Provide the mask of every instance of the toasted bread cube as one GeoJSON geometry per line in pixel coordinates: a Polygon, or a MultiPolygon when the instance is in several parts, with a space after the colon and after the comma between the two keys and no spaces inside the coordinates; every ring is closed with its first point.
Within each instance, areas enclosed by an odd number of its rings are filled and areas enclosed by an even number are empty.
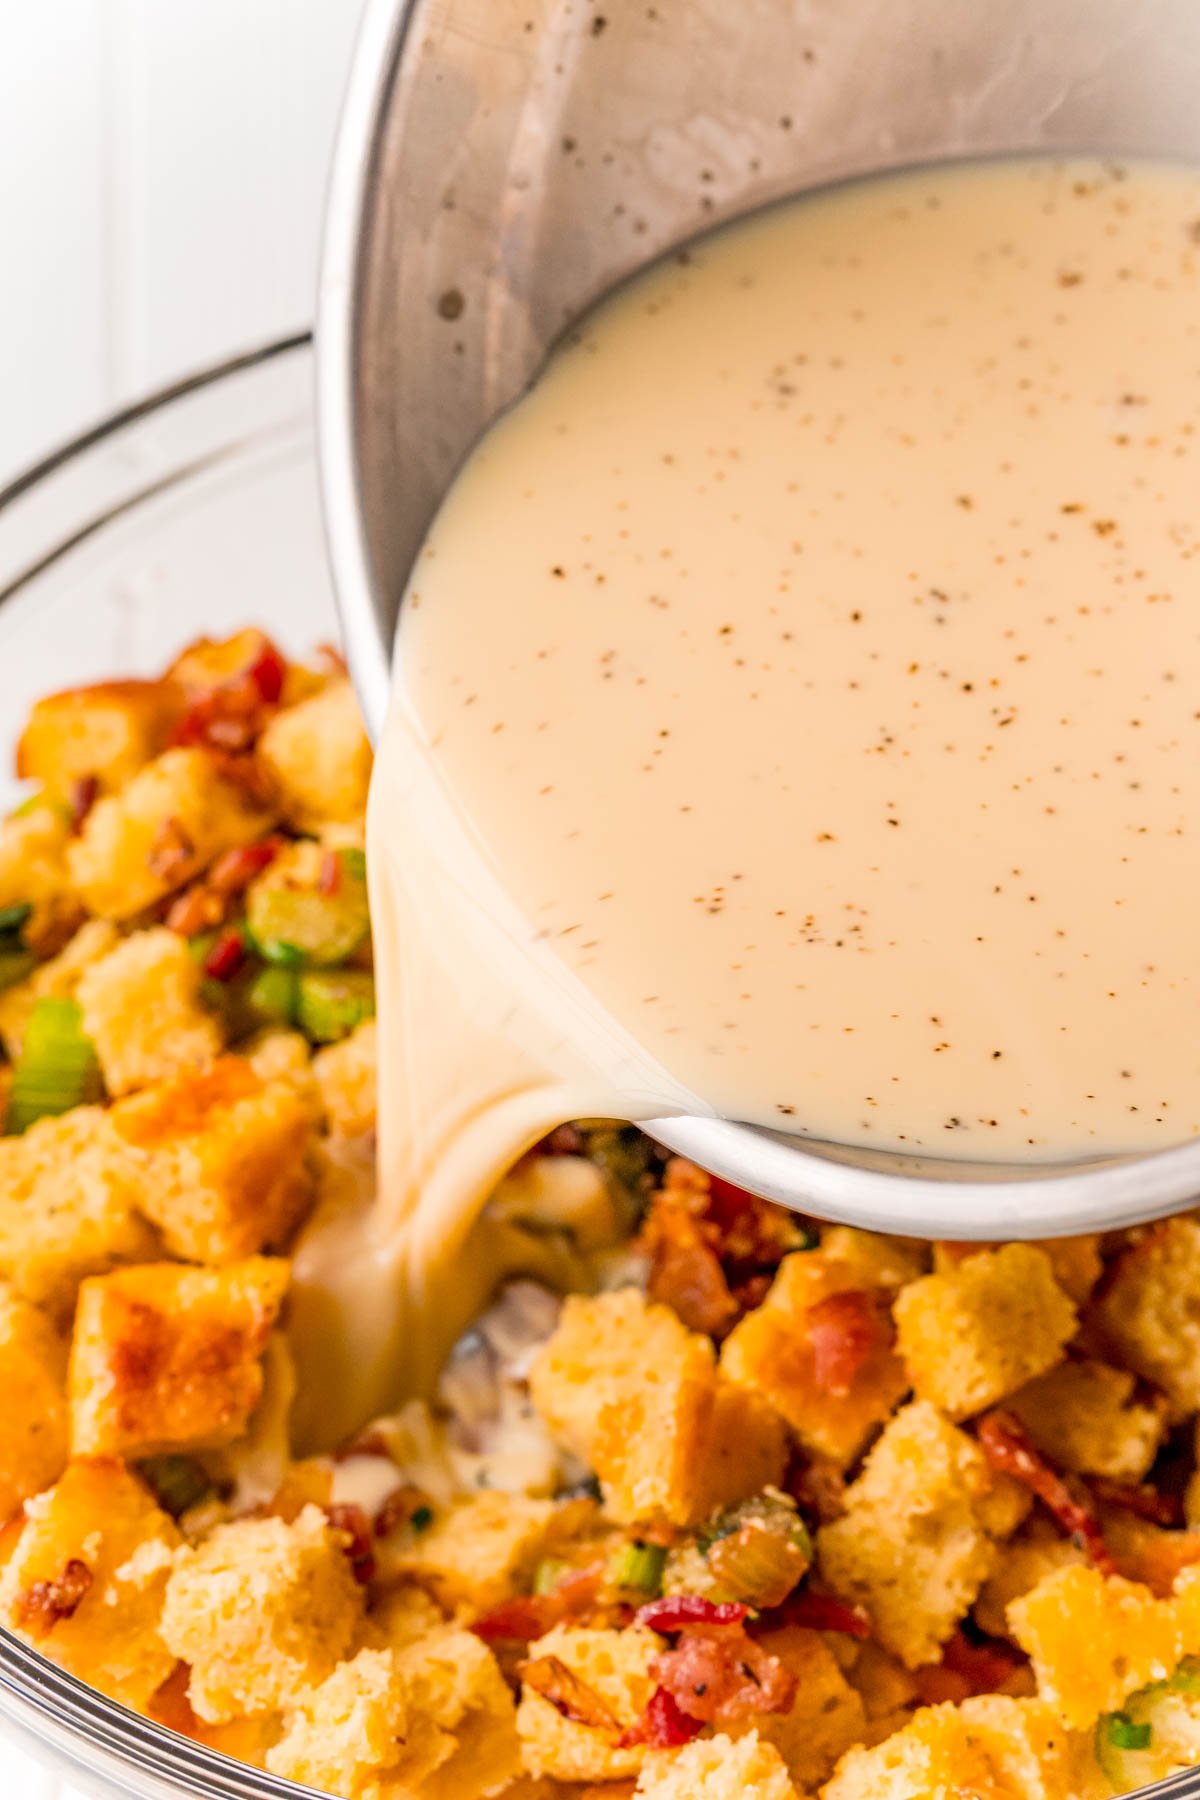
{"type": "Polygon", "coordinates": [[[964,1419],[1001,1399],[1056,1363],[1076,1326],[1075,1308],[1054,1280],[1049,1259],[1041,1248],[1023,1242],[971,1256],[946,1273],[928,1275],[904,1288],[896,1303],[898,1346],[918,1396],[931,1402],[952,1419],[964,1419]]]}
{"type": "Polygon", "coordinates": [[[174,1669],[175,1660],[158,1631],[164,1591],[179,1534],[172,1520],[160,1509],[145,1486],[116,1459],[83,1459],[71,1462],[54,1488],[26,1503],[26,1520],[12,1557],[0,1578],[0,1619],[63,1668],[125,1704],[141,1710],[174,1669]]]}
{"type": "Polygon", "coordinates": [[[1200,1222],[1191,1217],[1174,1217],[1153,1227],[1120,1257],[1103,1297],[1093,1306],[1089,1318],[1113,1352],[1113,1359],[1159,1386],[1167,1395],[1173,1417],[1179,1418],[1200,1408],[1200,1222]]]}
{"type": "Polygon", "coordinates": [[[79,1107],[61,1116],[39,1120],[22,1135],[0,1139],[0,1272],[24,1298],[45,1307],[56,1319],[70,1315],[80,1280],[121,1263],[145,1260],[157,1254],[156,1238],[134,1209],[135,1190],[124,1168],[124,1158],[109,1134],[106,1116],[100,1107],[79,1107]]]}
{"type": "Polygon", "coordinates": [[[521,1740],[524,1768],[531,1774],[566,1781],[600,1782],[630,1776],[638,1772],[647,1754],[643,1745],[618,1746],[618,1737],[641,1718],[655,1686],[650,1670],[651,1661],[663,1647],[663,1639],[639,1626],[620,1631],[557,1626],[529,1648],[530,1662],[554,1657],[580,1679],[612,1717],[613,1727],[578,1723],[562,1715],[553,1704],[525,1681],[517,1711],[517,1729],[521,1740]]]}
{"type": "Polygon", "coordinates": [[[462,1796],[499,1792],[519,1770],[519,1753],[512,1696],[491,1653],[471,1634],[442,1626],[426,1640],[401,1651],[367,1649],[339,1667],[322,1685],[300,1696],[285,1736],[267,1757],[268,1767],[279,1776],[350,1796],[420,1794],[423,1800],[461,1800],[462,1796]]]}
{"type": "Polygon", "coordinates": [[[817,1631],[789,1626],[760,1634],[758,1642],[797,1678],[796,1697],[788,1713],[758,1716],[728,1729],[735,1735],[754,1726],[764,1744],[773,1746],[780,1754],[792,1783],[802,1792],[815,1790],[831,1773],[842,1753],[864,1739],[867,1723],[862,1696],[847,1680],[825,1638],[817,1631]]]}
{"type": "Polygon", "coordinates": [[[121,942],[117,929],[108,920],[89,920],[77,930],[59,954],[38,966],[27,979],[0,993],[0,1035],[9,1058],[15,1061],[20,1053],[29,1017],[37,1001],[43,997],[74,998],[85,970],[105,956],[121,942]]]}
{"type": "Polygon", "coordinates": [[[137,1459],[177,1450],[213,1450],[241,1437],[264,1391],[262,1356],[288,1286],[289,1266],[285,1261],[259,1257],[214,1271],[167,1263],[147,1264],[84,1281],[80,1289],[71,1352],[69,1389],[72,1446],[75,1454],[112,1454],[137,1459]]]}
{"type": "Polygon", "coordinates": [[[780,1754],[753,1729],[735,1740],[721,1734],[691,1742],[676,1752],[653,1751],[646,1759],[635,1790],[638,1800],[741,1800],[750,1794],[757,1800],[799,1800],[780,1754]]]}
{"type": "MultiPolygon", "coordinates": [[[[1097,1284],[1104,1267],[1099,1234],[1041,1240],[1037,1246],[1048,1256],[1056,1283],[1078,1307],[1084,1304],[1097,1284]]],[[[1004,1246],[996,1241],[943,1241],[934,1244],[933,1265],[935,1273],[947,1273],[968,1258],[1004,1246]]]]}
{"type": "Polygon", "coordinates": [[[345,1040],[320,1050],[312,1059],[312,1066],[330,1131],[343,1136],[357,1136],[376,1128],[377,1059],[376,1020],[363,1021],[345,1040]]]}
{"type": "Polygon", "coordinates": [[[387,1573],[420,1583],[444,1609],[477,1616],[528,1587],[537,1563],[564,1542],[564,1528],[570,1528],[578,1516],[573,1506],[494,1491],[457,1500],[420,1533],[408,1533],[387,1552],[387,1573]]]}
{"type": "Polygon", "coordinates": [[[588,1299],[571,1295],[564,1305],[559,1325],[536,1359],[531,1372],[531,1395],[552,1433],[594,1468],[604,1488],[607,1511],[620,1524],[661,1517],[682,1525],[701,1522],[716,1506],[746,1497],[781,1479],[786,1453],[782,1422],[756,1395],[720,1378],[710,1340],[688,1330],[668,1307],[649,1303],[631,1287],[588,1299]]]}
{"type": "Polygon", "coordinates": [[[64,805],[35,799],[0,822],[0,906],[31,904],[34,910],[24,930],[25,941],[43,953],[64,943],[83,911],[67,861],[72,829],[70,813],[64,805]]]}
{"type": "Polygon", "coordinates": [[[993,1636],[1012,1638],[1012,1633],[1007,1614],[1011,1602],[1030,1592],[1045,1577],[1061,1568],[1088,1564],[1087,1552],[1044,1520],[1033,1518],[1022,1534],[1000,1547],[994,1568],[980,1592],[973,1610],[974,1617],[981,1629],[993,1636]]]}
{"type": "Polygon", "coordinates": [[[83,1030],[96,1047],[108,1093],[115,1097],[212,1061],[221,1051],[221,1036],[216,1020],[199,1002],[201,970],[183,938],[162,927],[135,933],[82,971],[76,991],[83,1015],[83,1030]]]}
{"type": "Polygon", "coordinates": [[[934,1659],[995,1565],[998,1538],[1016,1528],[1025,1502],[1007,1478],[993,1476],[977,1443],[938,1414],[927,1401],[913,1401],[896,1414],[870,1452],[861,1474],[847,1491],[845,1516],[820,1528],[817,1535],[818,1566],[834,1592],[865,1607],[872,1618],[878,1640],[910,1669],[934,1659]]]}
{"type": "Polygon", "coordinates": [[[17,775],[60,793],[67,793],[76,779],[93,777],[105,793],[119,788],[161,749],[179,698],[169,684],[156,681],[126,680],[105,682],[69,690],[43,698],[34,705],[16,750],[17,775]]]}
{"type": "Polygon", "coordinates": [[[928,1272],[931,1264],[930,1246],[925,1240],[875,1233],[848,1226],[827,1226],[821,1231],[820,1248],[821,1255],[835,1262],[848,1265],[857,1272],[860,1287],[896,1290],[928,1272]]]}
{"type": "Polygon", "coordinates": [[[1183,1656],[1200,1653],[1200,1567],[1183,1571],[1170,1598],[1156,1598],[1146,1586],[1082,1566],[1068,1566],[1045,1576],[1033,1590],[1011,1602],[1007,1612],[1012,1635],[1031,1658],[1039,1693],[1068,1725],[1088,1729],[1103,1712],[1119,1709],[1130,1692],[1172,1673],[1183,1656]]]}
{"type": "Polygon", "coordinates": [[[5,1397],[0,1412],[0,1524],[9,1519],[26,1499],[54,1483],[67,1461],[66,1346],[48,1317],[7,1288],[0,1286],[0,1392],[5,1397]]]}
{"type": "Polygon", "coordinates": [[[108,919],[127,920],[193,879],[222,851],[249,843],[264,834],[272,817],[240,787],[222,777],[218,764],[205,749],[171,748],[142,768],[118,794],[102,798],[93,808],[66,853],[69,875],[88,910],[108,919]]]}
{"type": "Polygon", "coordinates": [[[1019,1417],[1035,1445],[1063,1469],[1137,1483],[1147,1473],[1163,1440],[1166,1425],[1164,1405],[1135,1399],[1136,1378],[1133,1373],[1092,1359],[1062,1362],[1011,1395],[1006,1404],[1019,1417]]]}
{"type": "Polygon", "coordinates": [[[888,1417],[909,1386],[907,1373],[892,1347],[886,1311],[879,1312],[875,1342],[848,1381],[825,1388],[818,1383],[814,1333],[838,1327],[835,1314],[830,1325],[824,1323],[836,1296],[866,1296],[869,1304],[884,1308],[892,1284],[875,1278],[883,1270],[897,1273],[902,1265],[895,1260],[869,1260],[853,1241],[845,1245],[854,1254],[844,1260],[821,1249],[786,1256],[761,1306],[747,1314],[727,1338],[721,1353],[721,1369],[730,1379],[760,1394],[787,1422],[805,1451],[844,1466],[855,1458],[874,1429],[888,1417]]]}
{"type": "Polygon", "coordinates": [[[1050,1708],[1039,1700],[987,1695],[955,1705],[945,1704],[921,1709],[903,1728],[874,1747],[854,1749],[843,1758],[834,1777],[822,1791],[822,1800],[915,1800],[929,1796],[987,1796],[989,1800],[1098,1800],[1106,1791],[1087,1742],[1064,1730],[1050,1708]]]}
{"type": "Polygon", "coordinates": [[[273,716],[259,742],[259,755],[277,782],[286,821],[301,829],[314,829],[325,821],[349,821],[364,812],[372,764],[372,752],[350,682],[339,678],[308,699],[273,716]]]}
{"type": "Polygon", "coordinates": [[[324,1682],[350,1648],[363,1618],[363,1596],[345,1553],[346,1534],[332,1527],[318,1507],[308,1506],[289,1524],[278,1518],[242,1519],[217,1527],[198,1547],[181,1552],[168,1584],[162,1619],[162,1635],[173,1652],[192,1666],[188,1697],[199,1718],[215,1723],[292,1704],[298,1690],[324,1682]]]}
{"type": "Polygon", "coordinates": [[[185,646],[166,670],[164,681],[178,689],[190,703],[244,675],[272,646],[271,641],[259,627],[247,627],[222,640],[201,636],[185,646]]]}
{"type": "Polygon", "coordinates": [[[280,1243],[299,1218],[310,1196],[305,1164],[311,1123],[303,1099],[287,1081],[262,1082],[244,1059],[226,1055],[203,1071],[189,1072],[119,1102],[111,1112],[112,1126],[122,1145],[141,1211],[159,1227],[170,1252],[185,1259],[216,1264],[233,1261],[280,1243]]]}

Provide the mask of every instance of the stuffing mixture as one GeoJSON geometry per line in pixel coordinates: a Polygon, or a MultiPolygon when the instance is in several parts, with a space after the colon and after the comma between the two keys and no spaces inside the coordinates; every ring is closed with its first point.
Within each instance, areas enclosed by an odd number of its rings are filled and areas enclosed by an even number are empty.
{"type": "Polygon", "coordinates": [[[374,1000],[362,837],[370,752],[341,663],[301,668],[256,631],[189,647],[160,680],[114,682],[49,697],[34,708],[17,753],[32,794],[0,827],[0,1384],[0,1620],[52,1660],[118,1701],[231,1756],[349,1800],[735,1800],[918,1800],[918,1796],[1100,1800],[1200,1760],[1200,1222],[1188,1215],[1138,1231],[1034,1244],[931,1244],[812,1224],[703,1174],[617,1122],[584,1121],[556,1132],[518,1164],[490,1202],[515,1228],[559,1238],[582,1289],[564,1298],[527,1279],[510,1282],[454,1353],[433,1404],[411,1403],[329,1456],[292,1456],[287,1425],[296,1385],[288,1345],[289,1248],[307,1217],[370,1167],[375,1121],[374,1000]]]}

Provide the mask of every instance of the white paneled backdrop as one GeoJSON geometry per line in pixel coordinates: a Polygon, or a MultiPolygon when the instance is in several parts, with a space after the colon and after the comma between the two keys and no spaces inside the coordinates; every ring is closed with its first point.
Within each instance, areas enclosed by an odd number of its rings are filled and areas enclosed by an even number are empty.
{"type": "Polygon", "coordinates": [[[0,485],[28,462],[107,410],[209,361],[311,321],[321,203],[337,110],[360,8],[358,0],[0,0],[0,485]]]}
{"type": "MultiPolygon", "coordinates": [[[[322,199],[339,100],[360,10],[359,0],[0,0],[0,487],[28,464],[111,409],[238,350],[311,324],[322,199]]],[[[66,1800],[69,1793],[0,1738],[0,1790],[27,1800],[66,1800]]]]}

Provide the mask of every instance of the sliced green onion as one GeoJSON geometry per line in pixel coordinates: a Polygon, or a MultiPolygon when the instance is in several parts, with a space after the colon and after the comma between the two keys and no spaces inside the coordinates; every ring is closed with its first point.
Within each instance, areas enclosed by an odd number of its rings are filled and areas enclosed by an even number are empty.
{"type": "Polygon", "coordinates": [[[652,1596],[660,1594],[667,1554],[666,1548],[635,1541],[618,1546],[610,1556],[606,1572],[609,1580],[617,1587],[634,1589],[652,1596]]]}
{"type": "Polygon", "coordinates": [[[6,1131],[21,1134],[40,1117],[60,1115],[81,1104],[101,1098],[104,1089],[95,1048],[83,1032],[81,1007],[72,999],[44,997],[35,1002],[26,1027],[21,1053],[14,1068],[6,1119],[6,1131]]]}
{"type": "Polygon", "coordinates": [[[0,935],[9,935],[16,934],[32,915],[33,907],[31,903],[14,903],[0,908],[0,935]]]}
{"type": "Polygon", "coordinates": [[[409,1521],[411,1529],[418,1534],[425,1532],[434,1523],[434,1511],[429,1505],[420,1505],[413,1512],[409,1521]]]}
{"type": "Polygon", "coordinates": [[[375,1015],[374,978],[364,970],[301,973],[298,981],[296,1014],[297,1022],[306,1035],[317,1042],[326,1043],[345,1037],[359,1024],[375,1015]]]}
{"type": "Polygon", "coordinates": [[[217,935],[215,929],[199,933],[185,940],[189,952],[193,959],[202,966],[216,941],[217,935]]]}
{"type": "Polygon", "coordinates": [[[1118,1711],[1108,1714],[1105,1723],[1107,1739],[1114,1748],[1133,1751],[1146,1749],[1150,1744],[1152,1736],[1152,1726],[1148,1723],[1136,1723],[1126,1712],[1118,1711]]]}
{"type": "Polygon", "coordinates": [[[178,1518],[210,1493],[214,1485],[202,1465],[191,1457],[177,1454],[166,1454],[143,1461],[139,1466],[139,1472],[153,1492],[161,1507],[174,1518],[178,1518]]]}
{"type": "Polygon", "coordinates": [[[260,939],[255,935],[252,942],[264,960],[274,965],[293,971],[303,966],[307,960],[304,951],[289,940],[277,938],[260,939]]]}
{"type": "Polygon", "coordinates": [[[252,1011],[266,1021],[279,1024],[291,1024],[295,1017],[297,1001],[297,977],[294,970],[277,966],[269,966],[258,971],[253,977],[247,989],[247,1002],[252,1011]]]}
{"type": "Polygon", "coordinates": [[[539,1561],[534,1571],[532,1589],[534,1595],[545,1595],[555,1591],[567,1570],[567,1564],[560,1560],[546,1558],[539,1561]]]}
{"type": "Polygon", "coordinates": [[[362,848],[348,847],[339,852],[344,873],[352,880],[365,882],[367,871],[366,853],[362,848]]]}
{"type": "Polygon", "coordinates": [[[1200,1693],[1200,1657],[1191,1656],[1183,1658],[1165,1685],[1173,1691],[1191,1694],[1200,1693]]]}

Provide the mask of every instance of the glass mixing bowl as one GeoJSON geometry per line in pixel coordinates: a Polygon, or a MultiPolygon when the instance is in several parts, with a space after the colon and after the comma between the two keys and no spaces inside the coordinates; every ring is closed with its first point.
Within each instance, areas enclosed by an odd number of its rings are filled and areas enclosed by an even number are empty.
{"type": "MultiPolygon", "coordinates": [[[[337,626],[322,536],[313,446],[311,347],[305,336],[272,344],[186,381],[97,427],[0,492],[0,726],[7,748],[33,700],[46,692],[112,675],[157,673],[190,636],[226,634],[246,623],[259,623],[294,653],[336,636],[337,626]]],[[[59,1670],[30,1647],[0,1628],[0,1730],[86,1793],[141,1800],[292,1800],[313,1790],[267,1776],[148,1722],[59,1670]]],[[[18,796],[7,755],[0,777],[0,808],[11,806],[18,796]]]]}

